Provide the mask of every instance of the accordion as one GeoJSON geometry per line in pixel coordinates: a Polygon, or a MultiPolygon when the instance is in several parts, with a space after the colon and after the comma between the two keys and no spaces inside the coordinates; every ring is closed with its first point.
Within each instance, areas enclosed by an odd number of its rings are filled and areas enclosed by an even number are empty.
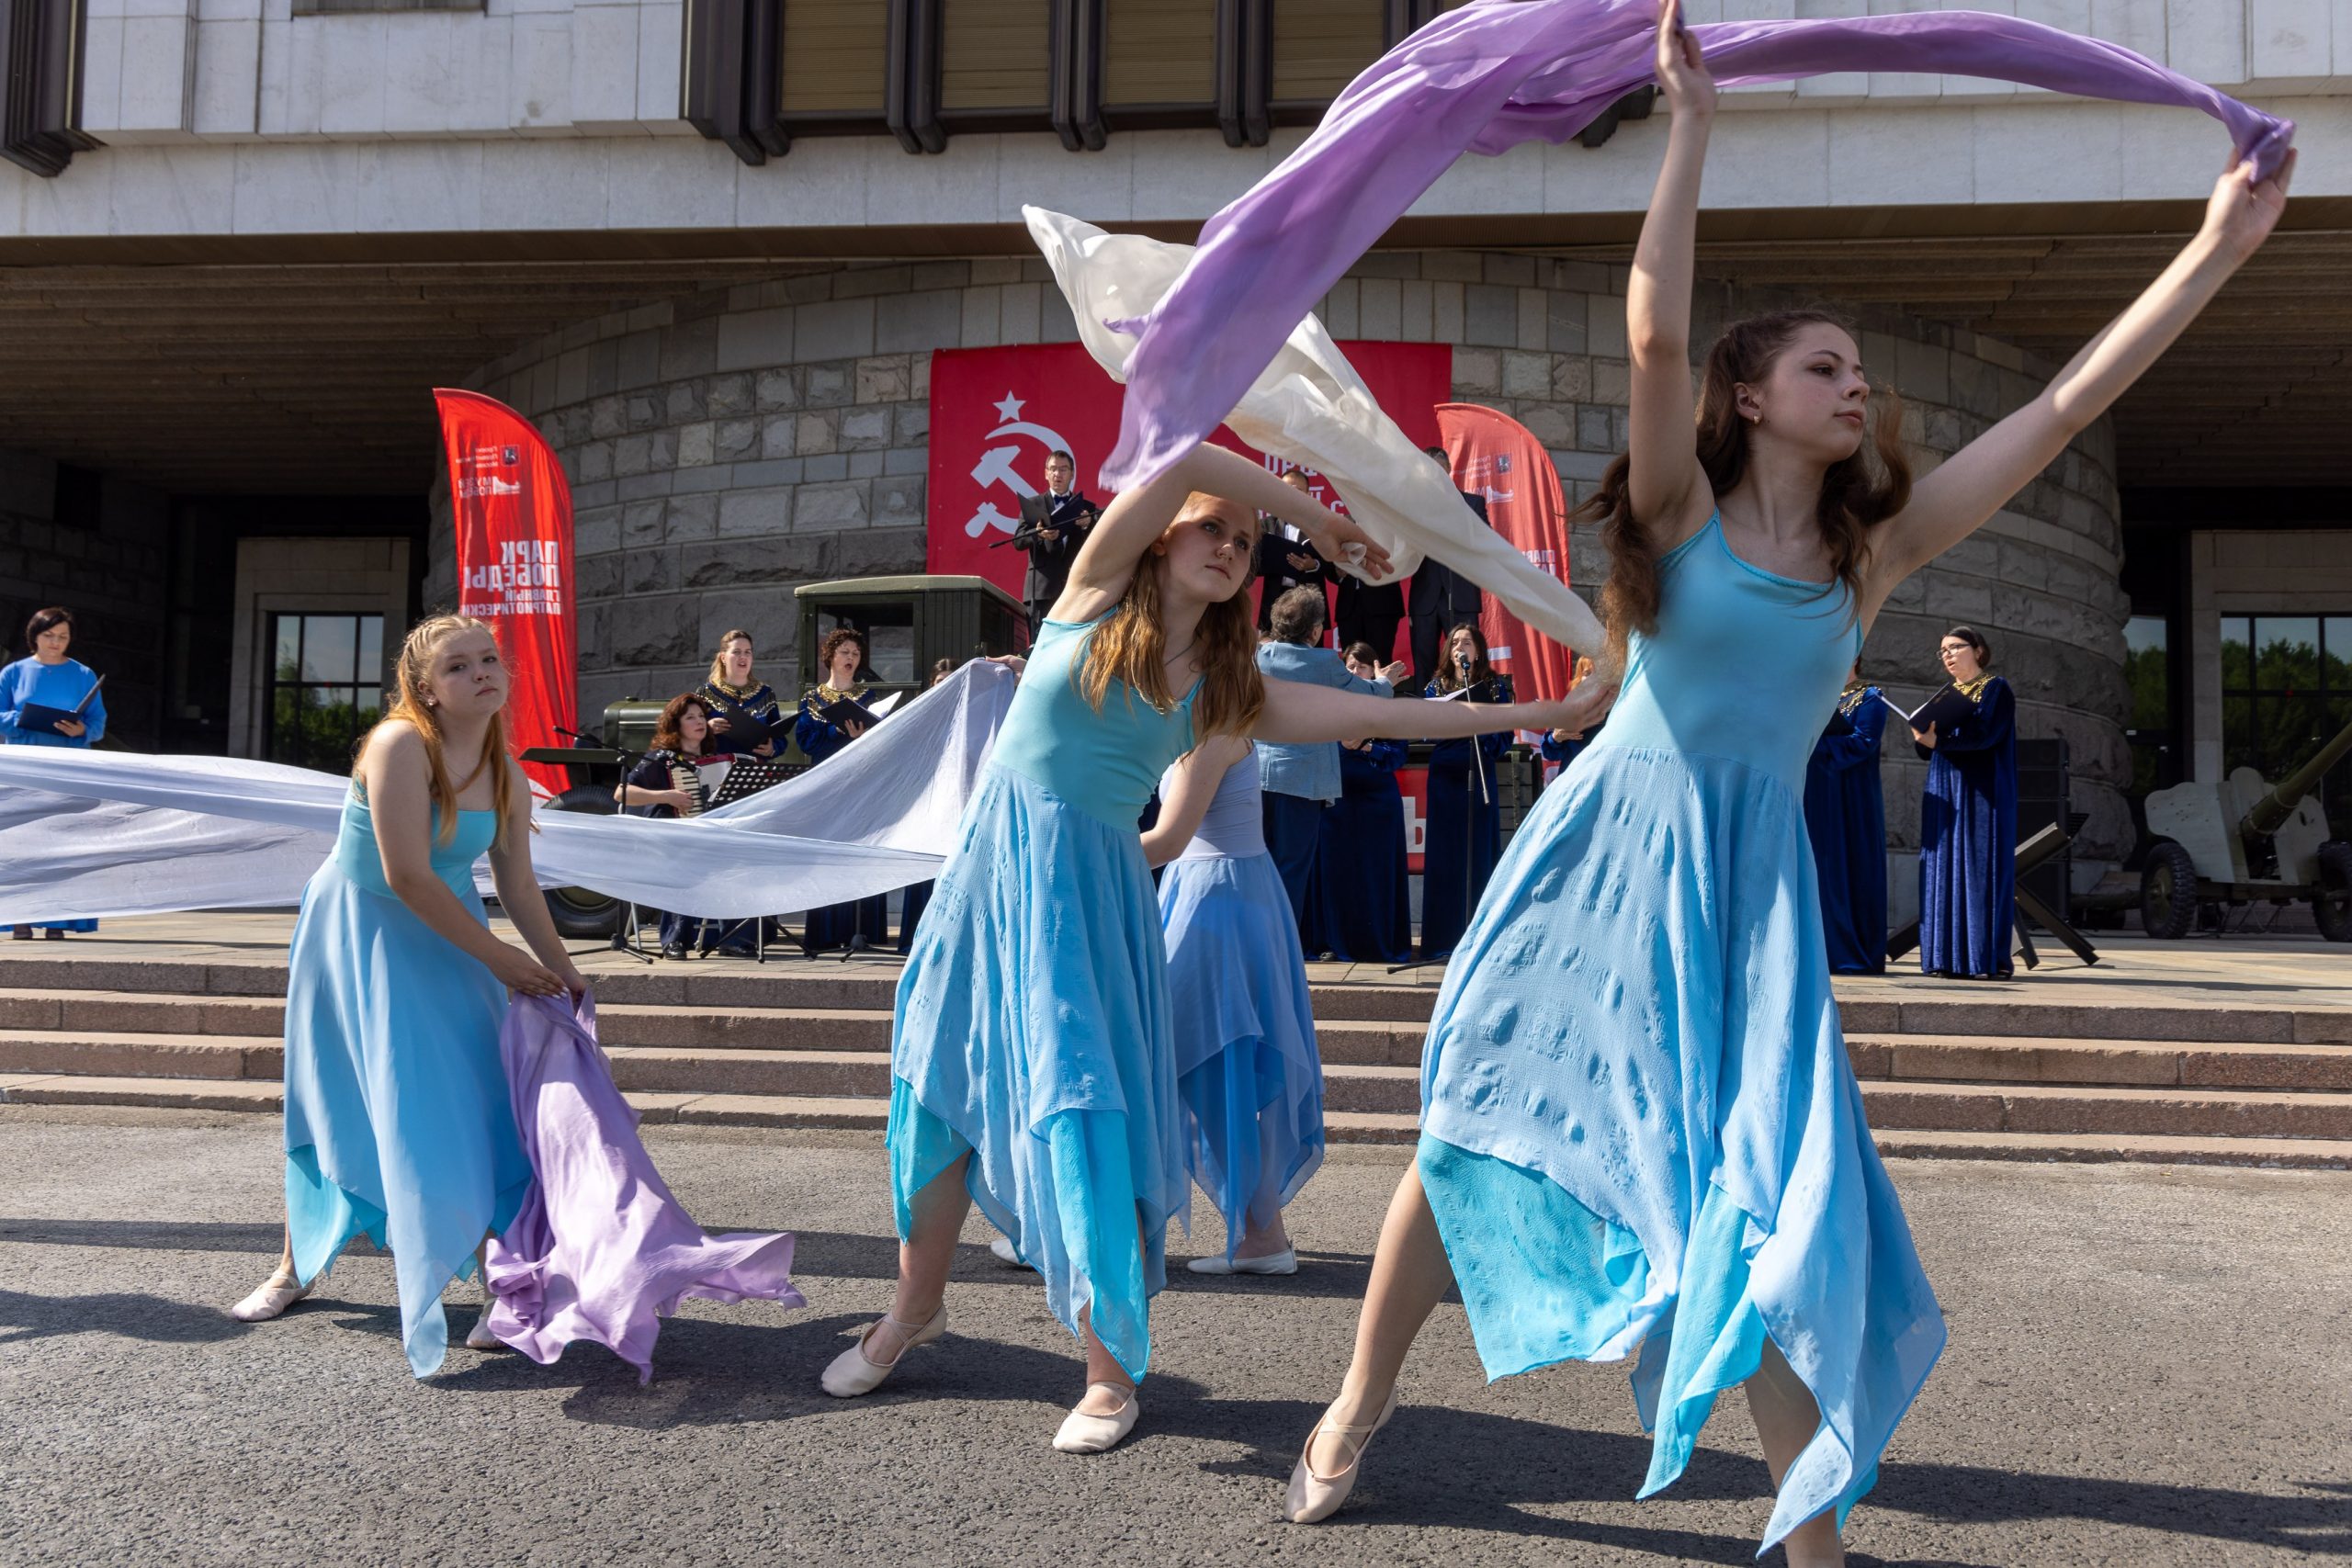
{"type": "Polygon", "coordinates": [[[682,815],[688,817],[697,816],[707,810],[719,785],[723,782],[730,759],[723,756],[699,761],[674,761],[669,765],[673,785],[686,795],[689,805],[682,815]]]}

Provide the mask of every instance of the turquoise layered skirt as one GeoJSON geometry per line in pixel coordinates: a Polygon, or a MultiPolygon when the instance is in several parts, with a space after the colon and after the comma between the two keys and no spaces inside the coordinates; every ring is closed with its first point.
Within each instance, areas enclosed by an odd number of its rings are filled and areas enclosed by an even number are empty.
{"type": "Polygon", "coordinates": [[[1639,1416],[1655,1437],[1645,1496],[1680,1475],[1717,1394],[1757,1372],[1769,1337],[1815,1395],[1822,1424],[1783,1483],[1765,1545],[1829,1506],[1843,1514],[1873,1482],[1880,1453],[1943,1348],[1944,1324],[1864,1119],[1830,987],[1815,874],[1799,801],[1781,781],[1738,761],[1690,753],[1597,746],[1536,805],[1514,839],[1455,954],[1435,1010],[1425,1059],[1419,1170],[1490,1378],[1575,1359],[1640,1358],[1634,1379],[1639,1416]]]}
{"type": "Polygon", "coordinates": [[[1185,1214],[1189,1197],[1160,920],[1136,833],[1102,823],[1023,774],[995,765],[986,769],[916,934],[896,997],[888,1143],[899,1235],[910,1235],[911,1196],[968,1154],[966,1181],[979,1208],[1043,1277],[1054,1314],[1076,1335],[1082,1314],[1131,1378],[1142,1379],[1149,1355],[1148,1300],[1165,1285],[1165,1226],[1185,1214]]]}
{"type": "MultiPolygon", "coordinates": [[[[390,892],[374,890],[346,872],[346,863],[378,877],[363,806],[347,806],[344,846],[308,884],[291,945],[286,1021],[285,1121],[287,1224],[298,1275],[306,1282],[316,1279],[358,1234],[393,1253],[403,1348],[414,1376],[429,1376],[442,1365],[447,1338],[440,1297],[447,1285],[470,1273],[483,1239],[511,1224],[533,1176],[515,1127],[498,1042],[507,995],[486,968],[435,934],[390,892]]],[[[454,879],[488,840],[491,814],[468,812],[461,844],[435,853],[436,868],[454,879]]],[[[480,919],[480,905],[468,885],[463,897],[480,919]]]]}
{"type": "Polygon", "coordinates": [[[1166,934],[1174,1054],[1187,1161],[1193,1179],[1216,1207],[1226,1227],[1228,1259],[1249,1226],[1269,1227],[1322,1163],[1325,1148],[1322,1076],[1297,930],[1284,886],[1270,854],[1174,860],[1164,869],[1158,899],[1166,934]]]}

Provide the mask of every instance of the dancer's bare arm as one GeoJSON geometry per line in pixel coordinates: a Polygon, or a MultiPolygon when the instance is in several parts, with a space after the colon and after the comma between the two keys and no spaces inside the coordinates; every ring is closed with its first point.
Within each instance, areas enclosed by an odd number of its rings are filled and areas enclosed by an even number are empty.
{"type": "Polygon", "coordinates": [[[1690,355],[1695,221],[1703,164],[1715,107],[1715,90],[1696,40],[1679,28],[1674,0],[1662,0],[1656,45],[1657,79],[1670,112],[1668,151],[1638,241],[1627,289],[1628,351],[1631,358],[1627,502],[1657,550],[1670,549],[1704,525],[1714,503],[1710,483],[1698,459],[1690,355]]]}
{"type": "Polygon", "coordinates": [[[544,895],[537,883],[530,852],[532,798],[527,776],[514,758],[500,759],[509,772],[509,806],[500,840],[488,853],[502,909],[543,964],[559,976],[574,994],[587,990],[588,981],[579,973],[555,928],[544,895]]]}
{"type": "Polygon", "coordinates": [[[2295,156],[2290,152],[2274,180],[2255,181],[2250,164],[2236,164],[2216,183],[2201,228],[2179,254],[2132,304],[2085,345],[2032,400],[2005,418],[1917,483],[1905,510],[1878,528],[1861,605],[1866,626],[1897,582],[1973,532],[2063,452],[2068,443],[2106,412],[2165,352],[2267,237],[2283,211],[2295,156]]]}
{"type": "Polygon", "coordinates": [[[1226,773],[1250,754],[1249,741],[1229,733],[1211,736],[1176,763],[1161,794],[1161,811],[1152,829],[1143,833],[1142,845],[1148,863],[1157,868],[1178,857],[1195,834],[1226,773]]]}
{"type": "Polygon", "coordinates": [[[1607,712],[1616,694],[1616,686],[1588,680],[1561,701],[1478,705],[1461,701],[1407,701],[1358,694],[1326,687],[1271,679],[1265,682],[1266,703],[1251,733],[1259,739],[1292,744],[1354,740],[1369,737],[1445,739],[1517,729],[1588,729],[1607,712]]]}
{"type": "Polygon", "coordinates": [[[1274,477],[1260,463],[1205,443],[1182,458],[1165,476],[1114,496],[1080,548],[1067,587],[1049,613],[1055,620],[1081,622],[1093,619],[1113,608],[1126,590],[1145,555],[1175,519],[1191,491],[1204,491],[1276,516],[1297,526],[1327,559],[1340,559],[1350,543],[1365,547],[1364,570],[1385,579],[1391,568],[1386,552],[1354,525],[1274,477]]]}
{"type": "Polygon", "coordinates": [[[433,829],[429,762],[424,738],[406,722],[382,724],[371,734],[359,766],[384,874],[394,895],[434,932],[484,966],[508,988],[553,996],[564,990],[564,981],[519,948],[500,940],[486,929],[431,866],[433,829]]]}

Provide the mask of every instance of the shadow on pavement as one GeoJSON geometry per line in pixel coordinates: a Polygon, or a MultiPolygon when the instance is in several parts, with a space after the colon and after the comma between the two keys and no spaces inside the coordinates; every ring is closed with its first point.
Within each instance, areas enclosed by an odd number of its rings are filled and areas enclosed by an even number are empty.
{"type": "Polygon", "coordinates": [[[76,1296],[44,1296],[0,1289],[0,1346],[81,1333],[105,1333],[140,1340],[168,1343],[209,1343],[236,1337],[248,1330],[217,1306],[189,1303],[142,1293],[104,1293],[76,1296]]]}

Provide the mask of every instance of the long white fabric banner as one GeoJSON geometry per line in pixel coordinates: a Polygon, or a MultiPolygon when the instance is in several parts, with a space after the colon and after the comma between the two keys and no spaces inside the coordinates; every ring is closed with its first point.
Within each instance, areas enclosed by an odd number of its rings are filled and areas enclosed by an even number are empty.
{"type": "MultiPolygon", "coordinates": [[[[771,789],[690,819],[661,819],[539,810],[531,852],[542,886],[574,886],[687,915],[729,919],[810,909],[882,893],[932,877],[955,843],[957,824],[1010,704],[1015,679],[1006,667],[974,660],[823,764],[771,789]]],[[[0,924],[298,903],[308,879],[334,850],[348,780],[275,763],[41,747],[0,747],[0,924]]],[[[476,866],[477,886],[489,891],[487,863],[476,866]]]]}

